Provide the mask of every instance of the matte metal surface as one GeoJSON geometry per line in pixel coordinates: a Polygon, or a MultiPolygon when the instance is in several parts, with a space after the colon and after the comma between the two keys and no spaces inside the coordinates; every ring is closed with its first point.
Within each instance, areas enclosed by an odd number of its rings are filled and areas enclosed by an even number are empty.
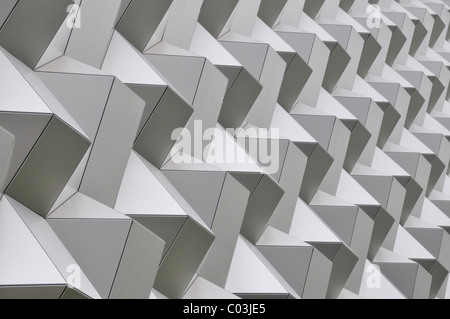
{"type": "Polygon", "coordinates": [[[192,108],[180,97],[172,89],[167,89],[147,122],[144,126],[134,145],[134,149],[141,155],[154,165],[160,168],[176,141],[172,139],[172,132],[176,129],[185,126],[193,112],[192,108]]]}
{"type": "Polygon", "coordinates": [[[20,59],[31,68],[34,68],[38,62],[66,17],[67,15],[66,9],[73,2],[69,0],[44,0],[40,1],[28,0],[20,0],[17,4],[4,26],[0,31],[0,45],[20,59]],[[22,39],[17,42],[17,38],[22,39]]]}
{"type": "Polygon", "coordinates": [[[18,286],[23,285],[27,286],[44,285],[65,285],[65,281],[52,262],[44,250],[39,244],[6,197],[4,196],[0,201],[0,233],[3,239],[0,251],[0,267],[2,271],[0,274],[0,286],[18,286]]]}
{"type": "Polygon", "coordinates": [[[192,275],[196,272],[202,261],[206,252],[210,247],[215,237],[209,232],[199,226],[196,222],[189,218],[184,225],[179,235],[161,264],[155,279],[155,288],[170,298],[180,298],[190,282],[192,275]],[[183,263],[177,262],[183,259],[183,263]]]}
{"type": "Polygon", "coordinates": [[[256,243],[259,238],[263,233],[266,226],[274,210],[285,192],[268,176],[264,175],[252,195],[250,196],[241,230],[241,234],[247,238],[251,242],[256,243]]]}
{"type": "Polygon", "coordinates": [[[101,68],[104,59],[113,33],[117,15],[122,1],[120,0],[83,0],[80,7],[81,23],[81,28],[73,28],[70,39],[65,51],[66,55],[92,66],[96,68],[101,68]],[[97,22],[101,19],[101,23],[97,22]]]}
{"type": "Polygon", "coordinates": [[[143,51],[150,40],[151,37],[157,28],[173,1],[174,0],[132,0],[116,27],[119,32],[137,48],[141,51],[143,51]]]}
{"type": "Polygon", "coordinates": [[[250,192],[235,179],[231,174],[227,174],[224,183],[222,192],[218,203],[216,212],[211,229],[216,237],[207,256],[200,269],[199,273],[200,275],[221,287],[225,286],[228,274],[240,229],[243,220],[246,207],[249,198],[250,192]]]}
{"type": "Polygon", "coordinates": [[[7,177],[11,161],[11,159],[15,143],[15,137],[9,132],[0,126],[0,148],[5,151],[0,154],[0,198],[6,187],[7,177]]]}
{"type": "Polygon", "coordinates": [[[113,84],[105,110],[97,134],[85,173],[80,187],[80,191],[111,207],[114,206],[123,176],[136,135],[144,108],[144,101],[122,83],[116,79],[113,84]]]}
{"type": "Polygon", "coordinates": [[[149,297],[158,268],[164,244],[162,240],[138,223],[134,221],[131,227],[129,235],[122,255],[120,264],[116,274],[109,298],[114,299],[141,299],[149,297]]]}
{"type": "Polygon", "coordinates": [[[235,8],[239,1],[239,0],[222,1],[220,0],[206,0],[203,5],[201,9],[200,15],[198,20],[213,36],[217,38],[220,34],[226,23],[230,15],[235,8]]]}
{"type": "MultiPolygon", "coordinates": [[[[234,82],[230,80],[229,84],[231,86],[225,97],[219,117],[219,123],[226,128],[237,128],[241,126],[248,114],[261,91],[262,87],[250,74],[245,68],[242,68],[234,82]]],[[[227,67],[219,68],[221,71],[227,67]]]]}
{"type": "Polygon", "coordinates": [[[343,299],[386,298],[450,298],[450,177],[450,91],[449,0],[340,0],[2,0],[0,9],[0,297],[79,299],[122,298],[165,299],[172,298],[343,299]]]}
{"type": "Polygon", "coordinates": [[[48,222],[78,264],[83,270],[102,298],[108,298],[113,284],[114,280],[128,236],[132,222],[131,220],[81,219],[51,219],[48,222]]]}
{"type": "Polygon", "coordinates": [[[73,172],[89,147],[89,142],[56,117],[53,117],[26,160],[6,191],[8,195],[21,202],[39,214],[45,217],[70,178],[73,172]]]}

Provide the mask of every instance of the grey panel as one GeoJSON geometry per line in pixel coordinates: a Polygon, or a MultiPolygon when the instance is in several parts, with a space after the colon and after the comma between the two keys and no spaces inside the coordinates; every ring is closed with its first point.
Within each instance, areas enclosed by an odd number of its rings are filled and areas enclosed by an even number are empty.
{"type": "Polygon", "coordinates": [[[350,246],[353,234],[357,216],[358,212],[358,207],[347,206],[321,206],[311,205],[311,207],[329,226],[345,243],[350,246]]]}
{"type": "Polygon", "coordinates": [[[398,164],[409,174],[413,177],[415,177],[417,172],[418,167],[421,156],[419,153],[414,153],[394,152],[386,152],[387,155],[391,158],[398,164]]]}
{"type": "Polygon", "coordinates": [[[398,123],[401,119],[401,115],[395,108],[392,104],[388,103],[382,103],[378,102],[377,104],[383,109],[384,109],[384,113],[377,144],[381,149],[384,147],[396,127],[398,123]]]}
{"type": "Polygon", "coordinates": [[[403,77],[411,84],[416,88],[419,90],[420,89],[425,76],[423,72],[419,71],[413,71],[409,70],[403,71],[404,70],[399,70],[398,73],[403,77]]]}
{"type": "Polygon", "coordinates": [[[433,29],[431,35],[429,47],[434,47],[441,34],[447,26],[446,25],[438,15],[433,16],[434,20],[433,29]]]}
{"type": "Polygon", "coordinates": [[[121,19],[125,12],[128,8],[132,1],[133,0],[123,0],[118,11],[117,17],[116,18],[117,22],[121,19]]]}
{"type": "Polygon", "coordinates": [[[369,97],[346,97],[336,96],[335,98],[351,112],[363,125],[367,125],[366,124],[369,114],[372,101],[369,97]]]}
{"type": "MultiPolygon", "coordinates": [[[[285,166],[287,160],[289,149],[290,145],[291,147],[291,142],[288,140],[281,140],[280,139],[279,144],[278,154],[272,154],[273,157],[274,156],[278,156],[277,163],[281,163],[279,165],[278,171],[274,173],[270,174],[270,175],[275,181],[281,185],[280,181],[283,173],[286,173],[285,166]]],[[[267,143],[267,148],[269,148],[270,147],[269,140],[265,143],[267,143]]],[[[263,168],[265,166],[261,164],[260,164],[263,168]]],[[[272,158],[272,164],[274,160],[272,157],[272,158]]],[[[260,159],[257,160],[260,161],[260,159]]]]}
{"type": "Polygon", "coordinates": [[[401,86],[398,84],[387,82],[369,82],[369,84],[385,97],[390,103],[394,105],[397,103],[397,99],[399,98],[399,91],[401,90],[401,86]]]}
{"type": "Polygon", "coordinates": [[[48,285],[64,285],[65,281],[45,251],[33,235],[11,204],[8,197],[4,195],[0,201],[0,234],[1,238],[0,251],[0,286],[14,286],[21,285],[25,286],[48,285]]]}
{"type": "Polygon", "coordinates": [[[164,247],[162,254],[162,258],[164,258],[183,226],[186,221],[187,217],[183,216],[143,216],[145,217],[129,215],[134,219],[142,225],[151,231],[165,242],[164,247]]]}
{"type": "Polygon", "coordinates": [[[391,185],[394,177],[388,176],[370,176],[364,175],[362,176],[353,176],[356,181],[368,192],[386,209],[390,194],[391,190],[391,185]]]}
{"type": "Polygon", "coordinates": [[[408,298],[412,298],[414,293],[414,288],[418,269],[419,265],[412,263],[401,263],[397,262],[395,263],[377,263],[380,267],[382,272],[402,293],[408,298]]]}
{"type": "Polygon", "coordinates": [[[214,240],[214,236],[200,226],[190,218],[189,218],[161,264],[156,277],[154,287],[169,298],[181,298],[206,254],[211,245],[214,240]]]}
{"type": "Polygon", "coordinates": [[[411,44],[409,52],[411,56],[414,56],[417,52],[420,46],[424,40],[427,35],[428,32],[424,25],[419,21],[417,20],[413,20],[414,24],[415,24],[414,33],[411,44]]]}
{"type": "Polygon", "coordinates": [[[224,41],[219,42],[242,64],[255,79],[260,80],[261,75],[265,62],[268,50],[268,45],[261,43],[232,42],[224,41]]]}
{"type": "Polygon", "coordinates": [[[258,139],[249,136],[245,132],[236,136],[236,141],[244,148],[249,156],[275,180],[278,184],[284,167],[284,163],[290,142],[289,140],[285,139],[280,140],[276,137],[272,139],[271,136],[258,139]]]}
{"type": "MultiPolygon", "coordinates": [[[[400,52],[407,40],[405,36],[397,26],[392,27],[394,30],[391,29],[392,33],[391,41],[388,50],[387,58],[386,59],[386,63],[390,66],[392,66],[400,52]]],[[[387,13],[386,15],[389,17],[387,13]]]]}
{"type": "Polygon", "coordinates": [[[299,200],[299,193],[304,173],[304,167],[306,166],[307,158],[301,151],[300,149],[290,142],[286,152],[286,154],[283,160],[282,170],[277,183],[286,191],[275,210],[270,220],[269,224],[275,228],[286,233],[289,233],[292,226],[297,204],[299,200]]]}
{"type": "Polygon", "coordinates": [[[358,258],[346,245],[342,244],[339,249],[336,255],[332,261],[333,263],[332,269],[330,277],[330,282],[327,293],[327,298],[337,298],[341,292],[358,260],[358,258]]]}
{"type": "Polygon", "coordinates": [[[16,6],[8,19],[0,31],[0,44],[11,53],[31,68],[35,67],[61,25],[67,15],[66,8],[73,2],[69,0],[43,0],[39,1],[29,0],[20,0],[16,6]]]}
{"type": "Polygon", "coordinates": [[[295,52],[281,52],[279,51],[277,52],[280,56],[286,63],[286,70],[287,70],[289,66],[292,62],[296,54],[295,52]]]}
{"type": "Polygon", "coordinates": [[[121,257],[131,226],[132,220],[102,220],[80,219],[49,219],[48,222],[73,257],[94,286],[102,298],[108,298],[121,257]]]}
{"type": "Polygon", "coordinates": [[[20,167],[49,122],[52,116],[50,114],[4,113],[0,112],[0,126],[1,126],[10,132],[15,136],[15,146],[13,152],[9,171],[6,180],[8,184],[17,172],[20,167]]]}
{"type": "Polygon", "coordinates": [[[177,189],[195,211],[209,227],[211,227],[215,216],[217,207],[221,194],[225,180],[226,173],[221,171],[217,172],[203,171],[172,171],[164,170],[163,173],[167,178],[177,189]],[[195,187],[192,187],[192,182],[195,181],[195,187]]]}
{"type": "Polygon", "coordinates": [[[351,241],[351,247],[352,251],[358,256],[358,260],[345,286],[348,290],[357,292],[359,291],[362,283],[365,270],[366,259],[368,254],[369,249],[371,240],[371,235],[374,225],[374,221],[364,212],[360,209],[358,212],[356,223],[355,223],[351,241]]]}
{"type": "Polygon", "coordinates": [[[312,73],[312,70],[302,58],[297,54],[295,54],[292,62],[288,64],[286,72],[283,80],[278,99],[278,101],[288,112],[291,110],[308,80],[312,73]]]}
{"type": "Polygon", "coordinates": [[[302,295],[305,286],[310,263],[312,258],[313,247],[294,247],[272,246],[274,247],[266,246],[258,246],[258,248],[265,257],[290,284],[299,295],[302,295]]]}
{"type": "Polygon", "coordinates": [[[18,0],[5,0],[0,3],[0,30],[15,6],[17,4],[18,0]]]}
{"type": "MultiPolygon", "coordinates": [[[[415,284],[415,289],[413,297],[415,299],[424,299],[429,298],[431,299],[435,297],[438,289],[433,293],[433,296],[431,296],[431,290],[435,276],[433,275],[430,276],[430,273],[424,269],[420,267],[419,266],[418,273],[415,284]]],[[[445,275],[441,278],[440,282],[439,287],[445,279],[446,275],[445,275]]]]}
{"type": "Polygon", "coordinates": [[[117,25],[116,29],[131,43],[139,50],[143,51],[150,40],[173,1],[174,0],[132,0],[132,1],[117,25]]]}
{"type": "Polygon", "coordinates": [[[337,242],[316,242],[308,241],[308,243],[312,245],[331,261],[333,261],[339,250],[342,244],[343,243],[337,242]]]}
{"type": "Polygon", "coordinates": [[[175,129],[185,127],[194,110],[180,97],[172,90],[168,88],[161,99],[155,110],[145,125],[142,131],[138,137],[134,146],[134,149],[147,160],[155,166],[160,167],[163,163],[176,141],[172,139],[172,134],[175,129]]]}
{"type": "MultiPolygon", "coordinates": [[[[261,84],[253,78],[251,74],[244,68],[242,68],[239,74],[226,95],[223,103],[219,117],[219,123],[225,128],[236,128],[241,127],[251,109],[262,90],[261,84]]],[[[225,68],[219,68],[223,73],[225,68]]]]}
{"type": "Polygon", "coordinates": [[[58,118],[53,117],[23,165],[7,189],[6,193],[17,200],[44,217],[46,216],[66,184],[70,178],[88,149],[90,143],[76,132],[69,127],[58,118]]]}
{"type": "Polygon", "coordinates": [[[137,222],[133,222],[121,259],[110,295],[110,299],[121,299],[125,298],[130,299],[147,299],[150,295],[161,258],[162,250],[163,252],[164,242],[137,222]]]}
{"type": "Polygon", "coordinates": [[[346,68],[350,64],[351,58],[349,55],[339,43],[332,43],[334,48],[331,52],[329,58],[322,85],[330,94],[334,89],[346,68]]]}
{"type": "Polygon", "coordinates": [[[238,182],[231,174],[227,174],[217,209],[213,224],[211,229],[216,237],[214,242],[200,269],[199,274],[206,279],[221,287],[225,287],[239,232],[241,227],[250,193],[247,189],[238,182]]]}
{"type": "Polygon", "coordinates": [[[255,173],[244,173],[232,172],[231,175],[250,191],[250,196],[254,192],[259,183],[264,176],[263,174],[255,173]]]}
{"type": "Polygon", "coordinates": [[[47,286],[10,286],[8,287],[0,286],[0,299],[59,299],[64,290],[66,286],[53,286],[49,285],[47,286]]]}
{"type": "Polygon", "coordinates": [[[349,11],[354,3],[356,1],[354,0],[340,0],[339,6],[344,10],[344,11],[349,12],[349,11]]]}
{"type": "Polygon", "coordinates": [[[186,297],[198,298],[233,297],[232,291],[246,298],[401,298],[405,296],[417,298],[449,298],[450,240],[450,186],[446,178],[450,148],[448,103],[450,70],[446,35],[450,16],[444,4],[450,0],[290,0],[35,0],[0,0],[0,52],[4,66],[0,83],[0,293],[27,298],[31,296],[59,298],[149,298],[186,297]],[[278,151],[262,149],[279,161],[276,172],[264,176],[263,155],[246,149],[259,165],[237,163],[213,168],[210,163],[177,165],[171,161],[161,170],[177,138],[189,138],[175,134],[187,126],[191,134],[200,120],[203,128],[250,126],[279,129],[278,151]],[[110,53],[121,57],[122,68],[108,75],[98,70],[116,24],[124,36],[110,53]],[[67,4],[81,4],[81,30],[66,26],[67,4]],[[384,17],[379,28],[368,25],[367,3],[382,5],[384,17]],[[371,289],[370,281],[374,261],[385,265],[380,289],[371,289]],[[67,266],[82,265],[79,288],[67,266]],[[150,76],[133,77],[138,67],[149,67],[150,76]],[[113,77],[134,78],[128,86],[113,77]],[[32,71],[36,61],[45,71],[32,71]]]}
{"type": "Polygon", "coordinates": [[[377,57],[380,52],[382,48],[381,46],[373,36],[370,33],[365,41],[358,70],[358,75],[365,78],[377,57]]]}
{"type": "Polygon", "coordinates": [[[318,249],[314,249],[311,261],[309,265],[309,271],[303,292],[302,299],[322,299],[326,297],[327,290],[332,268],[332,262],[323,255],[318,249]]]}
{"type": "MultiPolygon", "coordinates": [[[[395,220],[387,211],[380,207],[374,219],[374,226],[372,232],[372,236],[369,248],[368,255],[369,260],[373,260],[385,240],[385,239],[395,222],[395,220]]],[[[365,206],[360,208],[366,211],[365,206]]]]}
{"type": "MultiPolygon", "coordinates": [[[[435,298],[439,290],[448,276],[448,272],[438,261],[434,262],[431,268],[423,266],[428,273],[431,274],[432,278],[431,282],[430,292],[429,296],[425,296],[422,298],[426,298],[428,297],[431,299],[435,298]]],[[[424,283],[423,281],[418,283],[421,284],[427,287],[430,283],[425,281],[424,283]]],[[[416,261],[420,264],[422,264],[423,263],[419,260],[414,260],[416,261]]]]}
{"type": "Polygon", "coordinates": [[[322,147],[327,150],[329,148],[331,137],[332,136],[336,121],[336,117],[332,116],[318,115],[301,115],[293,114],[292,116],[303,128],[307,130],[322,147]]]}
{"type": "Polygon", "coordinates": [[[441,247],[438,260],[446,270],[450,269],[450,249],[447,248],[450,244],[450,236],[446,230],[442,227],[444,231],[442,238],[441,245],[441,247]]]}
{"type": "MultiPolygon", "coordinates": [[[[443,138],[442,134],[430,133],[426,132],[428,133],[414,133],[415,138],[416,137],[430,149],[433,153],[438,154],[440,150],[443,138]]],[[[432,159],[433,157],[429,158],[432,159]]]]}
{"type": "MultiPolygon", "coordinates": [[[[337,40],[344,50],[348,50],[352,32],[352,27],[348,25],[335,24],[329,23],[322,23],[319,25],[336,40],[337,40]]],[[[328,47],[332,52],[336,46],[334,42],[330,42],[326,41],[324,42],[328,47]]]]}
{"type": "Polygon", "coordinates": [[[305,33],[283,32],[278,32],[276,33],[291,46],[299,55],[305,62],[309,63],[314,44],[317,39],[316,35],[312,33],[305,33]]]}
{"type": "Polygon", "coordinates": [[[307,14],[314,20],[322,7],[325,1],[326,0],[305,0],[304,11],[307,14]]]}
{"type": "Polygon", "coordinates": [[[71,35],[66,49],[65,54],[79,61],[100,69],[101,67],[111,40],[114,29],[116,23],[116,19],[122,0],[83,0],[80,7],[81,13],[81,27],[72,29],[71,35]],[[102,23],[98,23],[100,17],[102,23]]]}
{"type": "Polygon", "coordinates": [[[344,168],[350,173],[357,162],[362,153],[371,137],[371,135],[367,129],[358,121],[348,121],[342,120],[343,124],[347,126],[352,125],[351,133],[344,164],[344,168]]]}
{"type": "Polygon", "coordinates": [[[410,234],[414,236],[414,238],[418,240],[420,244],[424,246],[434,257],[438,258],[440,253],[442,239],[444,230],[443,229],[435,228],[428,229],[424,228],[411,228],[405,227],[410,234]]]}
{"type": "Polygon", "coordinates": [[[274,26],[275,23],[280,14],[284,7],[287,2],[287,0],[280,0],[276,1],[270,0],[262,0],[259,8],[258,15],[261,19],[263,21],[270,27],[274,26]]]}
{"type": "Polygon", "coordinates": [[[82,300],[91,299],[77,290],[67,287],[66,288],[60,298],[60,299],[77,300],[82,300]]]}
{"type": "Polygon", "coordinates": [[[198,20],[206,30],[207,30],[216,38],[218,37],[236,6],[239,0],[230,0],[226,1],[220,0],[206,0],[202,7],[198,20]]]}
{"type": "Polygon", "coordinates": [[[437,183],[440,178],[446,167],[446,165],[437,157],[439,156],[434,155],[433,157],[432,155],[431,165],[432,165],[428,183],[426,193],[428,197],[434,189],[437,183]]]}
{"type": "Polygon", "coordinates": [[[241,234],[252,243],[256,243],[264,231],[268,223],[284,192],[275,181],[268,176],[264,175],[249,200],[241,230],[241,234]]]}
{"type": "Polygon", "coordinates": [[[429,70],[433,73],[433,75],[439,78],[441,77],[441,72],[443,67],[445,67],[444,63],[440,61],[428,61],[420,59],[420,63],[422,64],[429,70]]]}
{"type": "Polygon", "coordinates": [[[185,294],[183,295],[183,299],[213,299],[217,300],[222,299],[230,300],[237,299],[241,299],[235,295],[216,285],[207,280],[202,277],[198,276],[194,281],[189,287],[185,294]]]}
{"type": "Polygon", "coordinates": [[[227,90],[226,88],[225,96],[227,95],[234,84],[241,71],[243,68],[240,66],[220,65],[216,65],[217,69],[219,69],[222,73],[224,75],[227,77],[228,81],[227,90]]]}
{"type": "Polygon", "coordinates": [[[408,183],[406,187],[406,193],[400,221],[401,224],[404,224],[411,213],[421,194],[423,190],[417,182],[412,178],[411,178],[408,183]]]}
{"type": "Polygon", "coordinates": [[[254,125],[261,127],[269,127],[272,120],[275,109],[280,87],[281,86],[286,65],[283,59],[273,50],[271,46],[268,46],[267,54],[262,66],[263,70],[259,79],[264,88],[256,103],[255,107],[251,111],[247,120],[254,125]]]}
{"type": "Polygon", "coordinates": [[[188,127],[190,132],[194,132],[195,121],[202,120],[202,127],[204,133],[207,129],[216,128],[217,122],[224,97],[227,84],[227,79],[209,60],[205,60],[204,67],[193,106],[195,111],[188,127]]]}
{"type": "Polygon", "coordinates": [[[140,99],[137,95],[118,80],[116,79],[114,82],[91,153],[82,182],[80,187],[80,191],[108,206],[113,207],[115,203],[136,135],[144,108],[144,101],[140,99]]]}
{"type": "Polygon", "coordinates": [[[95,139],[99,126],[112,86],[114,78],[107,76],[86,75],[61,73],[50,73],[38,72],[38,76],[50,90],[92,141],[95,139]]]}
{"type": "Polygon", "coordinates": [[[311,142],[295,142],[296,147],[306,156],[309,158],[311,157],[318,145],[317,143],[311,142]]]}
{"type": "Polygon", "coordinates": [[[157,105],[161,99],[164,93],[167,89],[167,86],[156,86],[144,85],[128,84],[128,87],[142,99],[146,102],[145,106],[140,125],[139,124],[138,132],[141,132],[145,124],[153,113],[157,105]]]}
{"type": "Polygon", "coordinates": [[[312,200],[323,179],[327,173],[334,160],[320,145],[317,145],[308,160],[300,191],[300,196],[304,201],[308,203],[312,200]]]}
{"type": "Polygon", "coordinates": [[[5,189],[7,185],[7,177],[8,173],[15,141],[15,137],[9,132],[0,126],[0,150],[1,148],[0,157],[0,198],[5,189]]]}
{"type": "Polygon", "coordinates": [[[441,95],[444,91],[446,87],[443,85],[439,79],[435,77],[432,81],[433,85],[432,86],[432,91],[430,97],[428,108],[428,112],[431,112],[435,107],[441,95]]]}
{"type": "MultiPolygon", "coordinates": [[[[34,236],[57,269],[59,274],[68,282],[72,283],[74,278],[75,273],[72,271],[68,271],[68,266],[72,266],[77,264],[66,248],[45,219],[11,198],[8,198],[14,208],[29,228],[34,236]]],[[[81,269],[79,280],[79,289],[77,292],[73,291],[73,294],[89,296],[89,298],[100,298],[97,292],[81,269]]],[[[72,295],[69,288],[64,291],[70,295],[72,295]]]]}
{"type": "Polygon", "coordinates": [[[180,56],[164,55],[146,55],[147,58],[160,72],[180,94],[182,96],[191,104],[193,104],[202,74],[205,63],[205,58],[201,57],[180,56]]]}

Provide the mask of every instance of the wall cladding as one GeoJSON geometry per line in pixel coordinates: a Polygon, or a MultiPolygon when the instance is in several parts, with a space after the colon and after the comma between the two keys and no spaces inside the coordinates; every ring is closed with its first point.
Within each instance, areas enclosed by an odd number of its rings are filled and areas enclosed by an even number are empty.
{"type": "Polygon", "coordinates": [[[394,298],[450,298],[450,89],[450,0],[73,0],[17,0],[0,2],[0,298],[394,298]]]}

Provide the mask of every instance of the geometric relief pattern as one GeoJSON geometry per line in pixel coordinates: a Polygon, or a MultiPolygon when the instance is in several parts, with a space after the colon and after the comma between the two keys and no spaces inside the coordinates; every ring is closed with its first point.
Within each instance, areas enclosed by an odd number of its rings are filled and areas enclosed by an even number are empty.
{"type": "Polygon", "coordinates": [[[0,298],[177,299],[289,298],[298,299],[450,298],[450,0],[17,0],[0,2],[0,298]]]}

